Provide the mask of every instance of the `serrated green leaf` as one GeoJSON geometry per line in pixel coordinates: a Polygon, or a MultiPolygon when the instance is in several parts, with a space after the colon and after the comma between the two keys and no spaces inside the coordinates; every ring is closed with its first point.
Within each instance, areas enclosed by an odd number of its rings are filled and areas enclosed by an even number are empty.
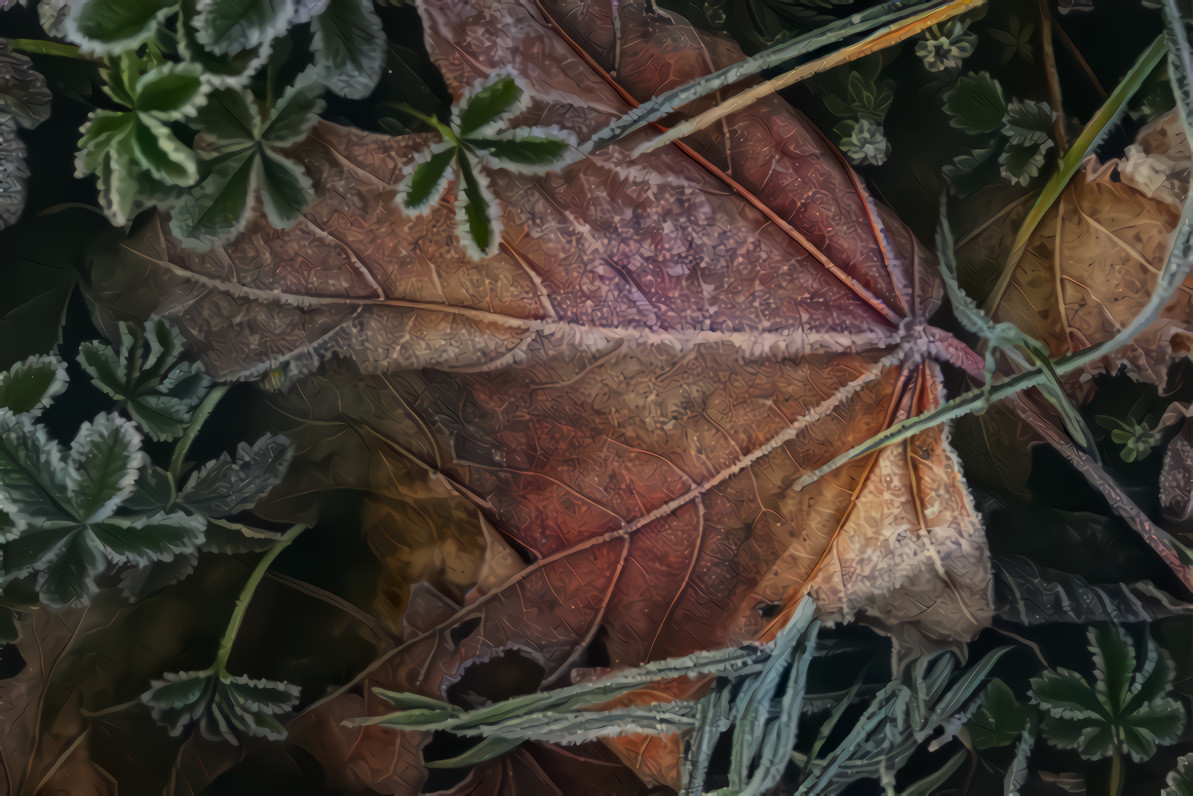
{"type": "Polygon", "coordinates": [[[79,363],[92,377],[92,384],[115,399],[125,401],[129,412],[151,438],[159,441],[171,439],[180,435],[193,410],[209,389],[211,382],[197,363],[175,360],[182,344],[177,332],[160,320],[151,323],[148,330],[121,323],[121,340],[119,352],[103,342],[87,342],[80,346],[79,363]]]}
{"type": "Polygon", "coordinates": [[[1166,788],[1162,790],[1160,796],[1193,796],[1193,764],[1193,752],[1179,758],[1174,769],[1166,776],[1166,788]]]}
{"type": "Polygon", "coordinates": [[[64,473],[70,501],[76,519],[82,522],[95,522],[109,517],[134,490],[138,472],[146,460],[141,450],[141,434],[133,424],[113,414],[103,414],[81,426],[73,441],[64,473]]]}
{"type": "Polygon", "coordinates": [[[192,573],[197,565],[198,556],[195,552],[176,555],[171,560],[153,561],[144,565],[126,569],[121,577],[120,586],[123,595],[130,601],[137,601],[157,592],[166,587],[182,581],[192,573]]]}
{"type": "Polygon", "coordinates": [[[296,223],[312,200],[314,195],[312,182],[304,169],[290,158],[273,152],[266,148],[262,148],[257,164],[258,172],[257,176],[263,207],[272,226],[278,229],[286,228],[296,223]]]}
{"type": "Polygon", "coordinates": [[[131,495],[125,499],[122,508],[126,511],[142,514],[155,512],[159,510],[169,510],[176,500],[175,486],[169,473],[162,468],[151,463],[144,463],[138,476],[135,487],[131,495]]]}
{"type": "Polygon", "coordinates": [[[200,131],[199,136],[209,150],[218,155],[231,150],[239,150],[256,142],[262,128],[262,121],[256,102],[248,92],[242,89],[226,88],[211,93],[203,107],[197,113],[195,123],[200,131]]]}
{"type": "Polygon", "coordinates": [[[461,101],[457,119],[453,120],[453,128],[461,138],[473,135],[503,115],[515,110],[524,93],[511,76],[499,75],[491,78],[478,87],[471,95],[466,95],[461,101]]]}
{"type": "Polygon", "coordinates": [[[368,0],[330,0],[325,11],[313,20],[312,26],[314,33],[312,48],[315,53],[315,61],[328,88],[336,94],[351,99],[362,99],[370,95],[379,81],[386,59],[386,41],[382,23],[368,0]]]}
{"type": "Polygon", "coordinates": [[[967,133],[978,135],[993,132],[1001,127],[1006,109],[1006,105],[1001,84],[985,71],[977,73],[967,73],[959,78],[956,87],[944,94],[944,110],[949,116],[951,125],[967,133]]]}
{"type": "Polygon", "coordinates": [[[153,33],[158,24],[166,18],[176,4],[170,0],[86,0],[66,18],[67,31],[85,50],[100,54],[107,54],[133,50],[153,33]]]}
{"type": "Polygon", "coordinates": [[[190,65],[162,64],[149,71],[138,79],[133,90],[133,106],[137,112],[149,115],[163,122],[178,121],[192,116],[204,102],[207,85],[199,71],[190,65]]]}
{"type": "Polygon", "coordinates": [[[492,255],[496,252],[500,238],[500,219],[493,196],[482,173],[474,171],[471,164],[462,152],[458,150],[456,161],[463,187],[458,192],[456,204],[459,235],[466,251],[475,259],[481,259],[492,255]]]}
{"type": "Polygon", "coordinates": [[[66,520],[69,516],[65,502],[66,488],[61,448],[40,425],[35,424],[25,415],[16,415],[6,409],[0,409],[0,509],[18,524],[46,520],[66,520]]]}
{"type": "Polygon", "coordinates": [[[298,78],[283,94],[271,110],[264,128],[260,135],[260,140],[275,147],[288,147],[305,139],[314,125],[324,106],[321,96],[323,88],[317,81],[317,74],[309,71],[298,78]]]}
{"type": "Polygon", "coordinates": [[[1033,699],[1050,715],[1060,718],[1108,718],[1105,705],[1100,702],[1089,682],[1077,672],[1064,668],[1045,671],[1039,678],[1031,678],[1031,691],[1033,699]]]}
{"type": "Polygon", "coordinates": [[[965,724],[976,749],[984,749],[1010,745],[1020,737],[1028,723],[1031,708],[1027,704],[1020,703],[1006,683],[996,678],[989,683],[983,693],[978,708],[965,724]]]}
{"type": "Polygon", "coordinates": [[[430,149],[428,159],[415,167],[399,187],[399,194],[405,207],[409,210],[420,211],[433,205],[443,195],[452,173],[452,165],[457,153],[456,147],[446,144],[430,149]]]}
{"type": "Polygon", "coordinates": [[[278,535],[265,532],[235,523],[217,520],[207,523],[206,537],[202,545],[203,551],[225,554],[236,554],[268,551],[279,539],[278,535]]]}
{"type": "Polygon", "coordinates": [[[215,165],[205,179],[187,196],[172,208],[170,226],[172,233],[186,244],[208,248],[214,241],[230,237],[243,228],[252,205],[252,197],[256,187],[258,153],[255,147],[233,155],[215,165]]]}
{"type": "Polygon", "coordinates": [[[1003,119],[1003,131],[1009,138],[1012,145],[1021,146],[1034,146],[1042,144],[1050,137],[1055,114],[1047,104],[1039,101],[1014,99],[1009,104],[1003,119]]]}
{"type": "Polygon", "coordinates": [[[1050,139],[1041,144],[1028,146],[1008,145],[999,156],[1000,172],[1004,179],[1014,185],[1027,186],[1031,180],[1040,175],[1040,170],[1044,164],[1046,153],[1052,148],[1053,143],[1050,139]]]}
{"type": "Polygon", "coordinates": [[[287,28],[294,11],[294,0],[199,0],[196,6],[197,13],[194,20],[197,40],[216,55],[234,55],[269,42],[281,35],[287,28]]]}
{"type": "Polygon", "coordinates": [[[1088,629],[1089,648],[1095,665],[1095,694],[1112,716],[1118,714],[1125,704],[1136,664],[1134,647],[1119,626],[1103,622],[1088,629]]]}
{"type": "Polygon", "coordinates": [[[1121,725],[1122,740],[1128,754],[1137,762],[1145,762],[1154,756],[1158,745],[1169,745],[1179,741],[1184,725],[1184,710],[1180,703],[1173,699],[1160,699],[1145,708],[1134,711],[1121,725]]]}
{"type": "Polygon", "coordinates": [[[285,730],[275,716],[293,708],[299,696],[299,688],[284,682],[244,677],[220,676],[213,668],[189,672],[169,673],[152,682],[150,688],[140,699],[150,707],[154,719],[168,728],[171,735],[178,735],[186,728],[197,723],[202,734],[209,739],[238,743],[238,734],[276,739],[284,738],[285,730]]]}
{"type": "Polygon", "coordinates": [[[198,168],[195,153],[177,138],[167,125],[150,117],[142,116],[134,126],[132,139],[138,163],[157,179],[170,185],[189,186],[198,180],[198,168]]]}
{"type": "Polygon", "coordinates": [[[132,140],[135,127],[130,127],[127,135],[114,141],[103,160],[97,174],[97,185],[100,205],[108,219],[115,225],[122,225],[128,221],[141,194],[140,185],[137,178],[137,158],[132,140]]]}
{"type": "Polygon", "coordinates": [[[208,517],[223,518],[250,508],[280,482],[293,456],[293,450],[286,437],[266,434],[251,446],[245,443],[239,444],[234,458],[225,453],[198,469],[190,478],[180,494],[179,500],[191,510],[208,517]]]}
{"type": "Polygon", "coordinates": [[[121,140],[131,135],[135,121],[135,115],[127,112],[101,110],[92,112],[87,123],[82,127],[78,154],[76,158],[76,176],[80,177],[98,172],[106,160],[112,156],[112,149],[120,144],[121,140]]]}
{"type": "Polygon", "coordinates": [[[204,524],[201,519],[179,512],[158,512],[152,515],[136,517],[116,517],[92,524],[90,530],[110,560],[141,565],[153,561],[171,560],[175,555],[193,551],[201,541],[204,524]]]}
{"type": "Polygon", "coordinates": [[[93,537],[79,529],[67,536],[64,543],[39,573],[37,584],[40,600],[51,608],[62,608],[72,605],[83,605],[88,603],[97,590],[95,579],[105,568],[107,563],[93,537]]]}
{"type": "Polygon", "coordinates": [[[25,415],[33,420],[67,387],[66,363],[56,355],[37,355],[18,362],[8,370],[0,373],[0,409],[7,409],[18,415],[25,415]]]}
{"type": "Polygon", "coordinates": [[[563,160],[571,149],[571,142],[565,139],[539,135],[525,135],[520,137],[476,139],[468,139],[469,144],[487,151],[489,155],[503,165],[543,167],[549,167],[563,160]]]}

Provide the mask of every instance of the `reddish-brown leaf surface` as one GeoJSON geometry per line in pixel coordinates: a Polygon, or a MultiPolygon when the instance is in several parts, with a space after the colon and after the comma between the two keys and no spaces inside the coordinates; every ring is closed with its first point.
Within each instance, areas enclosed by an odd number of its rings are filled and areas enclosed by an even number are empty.
{"type": "MultiPolygon", "coordinates": [[[[941,296],[933,264],[903,225],[871,201],[858,179],[801,116],[776,98],[730,117],[695,141],[634,158],[616,145],[546,177],[491,174],[506,226],[500,254],[480,262],[469,261],[456,240],[454,212],[447,206],[416,220],[394,207],[392,186],[428,140],[424,135],[393,139],[322,123],[296,151],[314,180],[318,198],[295,229],[275,232],[261,219],[225,248],[204,255],[181,250],[156,221],[130,242],[124,255],[96,269],[96,297],[133,314],[158,311],[178,321],[217,376],[240,379],[283,371],[292,383],[283,400],[290,411],[331,424],[386,455],[367,477],[386,505],[392,557],[403,557],[403,522],[414,522],[411,538],[478,540],[486,526],[523,557],[521,568],[503,552],[475,566],[488,581],[449,600],[405,593],[404,642],[360,683],[442,695],[472,665],[515,649],[542,664],[546,684],[567,676],[597,638],[614,667],[747,640],[767,631],[758,609],[812,592],[827,616],[879,623],[904,644],[936,646],[970,638],[990,620],[987,546],[943,428],[850,463],[798,493],[792,482],[896,421],[939,405],[943,387],[936,359],[969,353],[925,324],[941,296]],[[334,353],[343,360],[307,375],[334,353]]],[[[647,2],[621,1],[621,51],[615,54],[608,2],[430,0],[420,5],[430,51],[453,93],[498,70],[512,70],[531,100],[516,124],[558,124],[584,139],[645,98],[742,56],[647,2]]],[[[338,720],[385,709],[368,692],[328,700],[302,719],[295,735],[352,785],[405,794],[422,783],[418,740],[380,729],[344,730],[338,720]]],[[[639,767],[668,779],[667,752],[639,767]]]]}

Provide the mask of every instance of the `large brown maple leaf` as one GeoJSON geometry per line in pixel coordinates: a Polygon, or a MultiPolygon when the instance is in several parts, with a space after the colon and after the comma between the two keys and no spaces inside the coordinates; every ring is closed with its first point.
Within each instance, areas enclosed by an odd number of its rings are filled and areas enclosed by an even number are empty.
{"type": "MultiPolygon", "coordinates": [[[[454,213],[447,204],[422,219],[402,215],[391,188],[430,139],[384,137],[322,123],[295,152],[314,180],[317,199],[296,227],[278,232],[260,218],[232,243],[207,254],[183,251],[159,219],[141,231],[111,268],[96,266],[96,295],[102,302],[175,318],[218,378],[249,378],[285,370],[293,383],[290,405],[361,428],[426,473],[431,490],[409,488],[402,499],[413,507],[433,498],[436,518],[475,517],[441,533],[472,533],[485,522],[521,553],[527,565],[502,581],[471,592],[458,610],[420,610],[400,648],[368,674],[366,683],[441,695],[472,664],[516,649],[542,663],[548,684],[569,673],[598,633],[614,667],[744,641],[766,632],[762,609],[812,592],[826,617],[871,621],[913,647],[969,639],[990,620],[987,544],[942,427],[842,466],[800,492],[795,480],[897,421],[940,405],[943,390],[938,362],[949,357],[972,368],[972,353],[926,323],[942,294],[931,260],[899,221],[873,202],[857,177],[799,113],[772,97],[690,140],[637,158],[628,153],[646,132],[543,177],[492,171],[491,184],[505,218],[500,254],[472,262],[456,240],[454,213]],[[306,377],[332,354],[356,363],[306,377]]],[[[619,1],[621,38],[614,38],[608,2],[428,0],[420,4],[429,49],[453,94],[497,70],[514,73],[530,102],[514,124],[557,125],[584,139],[645,98],[742,57],[741,52],[646,2],[619,1]]],[[[383,729],[344,730],[336,766],[358,784],[404,793],[421,782],[415,747],[383,729]]],[[[344,704],[331,700],[319,710],[344,718],[344,704]]],[[[370,697],[355,710],[381,710],[370,697]]]]}

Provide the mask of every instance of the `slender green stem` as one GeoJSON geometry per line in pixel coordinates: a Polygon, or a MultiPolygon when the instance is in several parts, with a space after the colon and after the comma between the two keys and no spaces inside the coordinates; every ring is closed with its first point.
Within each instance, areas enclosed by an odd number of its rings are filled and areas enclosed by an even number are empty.
{"type": "Polygon", "coordinates": [[[214,667],[221,678],[229,675],[226,666],[236,639],[237,635],[255,591],[272,563],[283,550],[309,526],[300,523],[293,526],[282,536],[259,561],[243,587],[234,611],[219,645],[214,667]]]}
{"type": "Polygon", "coordinates": [[[77,46],[59,42],[45,40],[22,38],[8,39],[8,46],[12,49],[31,54],[61,57],[82,61],[96,65],[102,68],[107,68],[106,64],[101,60],[82,54],[77,46]]]}
{"type": "Polygon", "coordinates": [[[229,388],[228,384],[222,384],[214,387],[204,399],[197,409],[183,435],[175,447],[169,469],[170,475],[176,484],[180,479],[187,454],[194,440],[204,424],[229,388]]]}
{"type": "Polygon", "coordinates": [[[1117,750],[1112,753],[1111,762],[1111,766],[1109,782],[1109,790],[1110,796],[1121,796],[1123,782],[1122,779],[1122,763],[1121,756],[1117,750]]]}

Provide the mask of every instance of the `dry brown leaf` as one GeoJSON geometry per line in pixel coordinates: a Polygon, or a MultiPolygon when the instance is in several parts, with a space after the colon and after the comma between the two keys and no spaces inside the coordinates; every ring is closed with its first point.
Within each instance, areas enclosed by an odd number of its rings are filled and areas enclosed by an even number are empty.
{"type": "MultiPolygon", "coordinates": [[[[995,321],[1009,321],[1046,344],[1055,358],[1108,340],[1135,318],[1151,296],[1157,275],[1168,258],[1188,181],[1189,152],[1179,118],[1171,114],[1143,130],[1124,158],[1100,163],[1094,158],[1076,175],[1038,227],[1012,271],[1006,286],[986,300],[995,321]]],[[[1188,352],[1193,331],[1193,277],[1189,277],[1165,310],[1161,319],[1091,370],[1115,372],[1122,366],[1129,374],[1164,388],[1171,363],[1188,352]]],[[[1003,233],[1013,237],[1016,229],[1008,226],[1003,233]]]]}
{"type": "MultiPolygon", "coordinates": [[[[294,384],[285,401],[293,415],[343,423],[403,457],[415,480],[373,475],[372,488],[414,513],[441,500],[426,527],[476,540],[480,516],[530,563],[495,586],[471,591],[459,609],[421,596],[403,648],[374,667],[362,683],[442,695],[472,664],[518,649],[543,664],[549,683],[567,675],[599,635],[615,667],[747,640],[771,631],[757,609],[812,592],[828,617],[876,622],[914,648],[968,640],[990,621],[990,571],[985,538],[941,427],[846,465],[799,493],[790,488],[796,479],[897,421],[940,405],[943,389],[937,359],[976,362],[969,351],[925,323],[942,293],[931,263],[903,225],[872,203],[858,179],[797,112],[771,97],[695,140],[636,158],[613,147],[548,176],[490,174],[506,227],[500,254],[474,263],[460,249],[450,208],[413,221],[392,205],[392,186],[428,140],[420,136],[392,139],[323,124],[295,152],[313,177],[318,198],[296,228],[277,232],[259,219],[233,243],[208,255],[182,251],[157,220],[129,243],[126,255],[94,270],[97,298],[135,313],[156,309],[179,322],[217,376],[242,379],[286,368],[294,379],[335,353],[355,361],[361,373],[340,365],[294,384]]],[[[433,0],[421,4],[429,49],[453,93],[496,70],[512,70],[531,100],[516,124],[557,124],[585,137],[646,97],[742,56],[647,2],[620,2],[621,50],[613,54],[608,3],[433,0]]],[[[325,716],[385,710],[368,692],[331,699],[303,719],[295,734],[351,785],[404,794],[420,779],[416,739],[377,728],[339,730],[325,716]]]]}

